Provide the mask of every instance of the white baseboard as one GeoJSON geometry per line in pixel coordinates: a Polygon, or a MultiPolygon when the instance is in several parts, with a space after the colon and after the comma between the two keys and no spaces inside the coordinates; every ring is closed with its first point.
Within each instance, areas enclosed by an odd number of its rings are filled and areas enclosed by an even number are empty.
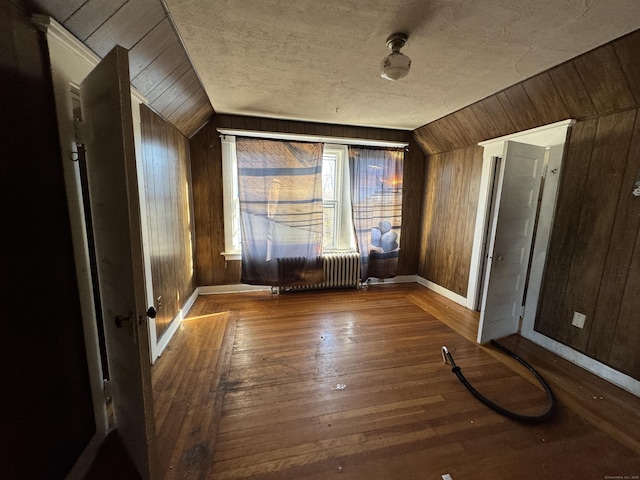
{"type": "Polygon", "coordinates": [[[522,331],[521,335],[541,347],[551,352],[609,382],[637,396],[640,396],[640,381],[633,378],[612,368],[565,345],[535,331],[522,331]]]}
{"type": "Polygon", "coordinates": [[[178,329],[181,323],[197,299],[200,290],[197,287],[192,294],[187,300],[181,309],[171,322],[165,331],[157,341],[154,351],[154,357],[152,360],[152,364],[159,358],[173,336],[178,329]]]}
{"type": "Polygon", "coordinates": [[[418,283],[439,294],[467,308],[467,298],[460,295],[447,289],[428,280],[420,276],[417,276],[417,283],[418,283]]]}

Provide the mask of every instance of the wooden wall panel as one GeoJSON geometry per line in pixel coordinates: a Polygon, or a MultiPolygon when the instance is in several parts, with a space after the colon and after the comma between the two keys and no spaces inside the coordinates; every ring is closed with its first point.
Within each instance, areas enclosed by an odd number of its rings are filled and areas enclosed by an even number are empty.
{"type": "Polygon", "coordinates": [[[568,112],[568,118],[583,119],[597,114],[596,108],[582,79],[578,72],[577,68],[573,62],[568,62],[552,69],[548,73],[563,102],[567,106],[568,112]]]}
{"type": "Polygon", "coordinates": [[[475,146],[429,156],[425,173],[425,192],[421,222],[422,226],[419,275],[462,296],[466,296],[469,277],[470,263],[482,162],[482,148],[475,146]]]}
{"type": "Polygon", "coordinates": [[[103,58],[117,43],[130,50],[130,77],[132,85],[149,100],[149,107],[173,124],[183,135],[190,137],[205,124],[214,111],[179,38],[174,29],[171,20],[159,0],[73,0],[69,1],[51,0],[21,0],[27,5],[31,13],[50,15],[98,55],[103,58]]]}
{"type": "Polygon", "coordinates": [[[620,61],[623,70],[627,81],[635,99],[636,105],[640,105],[640,48],[637,47],[640,45],[640,30],[624,37],[613,44],[617,56],[620,61]]]}
{"type": "Polygon", "coordinates": [[[639,30],[508,88],[449,115],[416,129],[413,134],[427,155],[466,147],[472,138],[474,143],[514,133],[568,118],[585,119],[594,115],[602,115],[638,106],[640,82],[640,34],[639,30]],[[462,131],[452,131],[452,118],[456,119],[462,131]],[[478,123],[484,127],[478,131],[478,123]]]}
{"type": "Polygon", "coordinates": [[[637,105],[630,89],[623,70],[612,44],[607,44],[575,59],[574,63],[597,110],[601,115],[627,108],[633,107],[637,105]]]}
{"type": "MultiPolygon", "coordinates": [[[[624,304],[623,299],[627,286],[627,293],[633,289],[633,280],[629,277],[633,254],[628,245],[636,244],[635,251],[640,247],[635,239],[640,229],[640,201],[628,194],[640,173],[640,122],[636,114],[632,141],[621,181],[620,195],[615,210],[615,218],[611,233],[607,255],[597,300],[587,347],[587,353],[591,356],[598,358],[607,358],[610,352],[614,334],[624,321],[625,313],[621,312],[624,304]]],[[[627,297],[627,305],[631,304],[631,298],[627,297]]],[[[613,363],[618,363],[621,359],[616,358],[613,363]]],[[[638,338],[633,335],[627,335],[632,338],[638,338]]],[[[633,321],[629,326],[635,325],[633,321]]]]}
{"type": "Polygon", "coordinates": [[[518,84],[501,92],[496,95],[499,101],[506,112],[513,125],[517,131],[523,131],[534,127],[543,124],[542,120],[528,96],[522,84],[518,84]]]}
{"type": "MultiPolygon", "coordinates": [[[[575,233],[578,229],[580,217],[575,213],[581,210],[584,196],[587,173],[589,169],[597,125],[597,119],[579,122],[571,128],[565,153],[559,189],[559,199],[555,215],[554,224],[563,228],[553,228],[546,264],[554,266],[545,270],[541,293],[541,298],[554,298],[563,299],[566,291],[573,254],[575,249],[576,237],[575,233]]],[[[563,301],[552,302],[540,302],[536,329],[552,338],[557,338],[560,323],[558,320],[562,314],[563,301]]]]}
{"type": "Polygon", "coordinates": [[[609,250],[609,244],[625,167],[635,118],[634,110],[605,116],[599,119],[589,168],[584,189],[583,201],[580,209],[578,229],[573,231],[576,239],[562,313],[558,319],[560,326],[557,339],[581,351],[585,351],[592,326],[598,293],[603,284],[603,270],[609,250]],[[583,329],[572,327],[571,321],[574,311],[586,314],[589,320],[583,329]]]}
{"type": "Polygon", "coordinates": [[[424,154],[413,138],[409,142],[409,150],[405,154],[403,177],[402,233],[400,241],[400,255],[398,265],[398,275],[415,275],[418,271],[419,265],[421,238],[420,229],[421,213],[423,198],[423,182],[426,160],[424,154]]]}
{"type": "Polygon", "coordinates": [[[196,281],[199,286],[204,286],[231,283],[239,283],[239,275],[236,281],[227,282],[225,258],[220,255],[224,250],[224,233],[222,229],[224,222],[222,187],[222,166],[220,140],[214,124],[210,122],[191,139],[191,167],[193,183],[193,197],[195,236],[195,261],[196,281]]]}
{"type": "MultiPolygon", "coordinates": [[[[536,330],[600,361],[640,379],[640,361],[632,346],[640,344],[640,323],[630,320],[640,309],[636,272],[631,269],[637,264],[638,199],[630,195],[634,179],[638,175],[640,154],[637,140],[640,76],[640,34],[639,30],[529,79],[414,131],[414,136],[427,155],[424,209],[422,215],[421,275],[457,293],[462,292],[449,275],[451,266],[451,252],[470,252],[470,246],[453,248],[452,225],[441,225],[445,218],[452,219],[462,213],[451,209],[461,198],[450,191],[456,186],[459,173],[449,168],[448,162],[463,162],[465,157],[459,154],[471,139],[485,140],[569,118],[579,120],[570,131],[559,192],[557,209],[542,288],[536,330]],[[584,330],[570,326],[574,310],[588,315],[584,330]],[[464,134],[450,131],[457,128],[467,130],[464,134]]],[[[463,271],[453,277],[461,278],[463,271]]]]}
{"type": "Polygon", "coordinates": [[[625,287],[611,348],[607,358],[607,363],[637,379],[640,378],[640,342],[640,328],[638,320],[638,314],[640,303],[640,231],[639,229],[625,287]]]}
{"type": "Polygon", "coordinates": [[[191,185],[189,146],[188,140],[173,126],[146,107],[141,107],[142,125],[144,191],[148,218],[152,279],[155,303],[158,314],[155,320],[157,334],[159,338],[178,313],[195,289],[195,274],[193,270],[193,256],[190,189],[191,185]]]}
{"type": "Polygon", "coordinates": [[[542,124],[550,124],[570,117],[569,112],[553,82],[548,73],[543,73],[532,78],[522,83],[522,86],[537,113],[542,124]]]}
{"type": "Polygon", "coordinates": [[[194,215],[196,238],[196,271],[197,283],[202,286],[240,283],[241,261],[226,261],[221,254],[224,250],[224,226],[221,149],[218,128],[224,128],[283,133],[300,133],[325,136],[334,136],[393,141],[403,141],[411,144],[406,168],[404,189],[411,192],[410,198],[405,194],[402,205],[410,213],[403,220],[402,247],[399,262],[401,274],[415,274],[418,268],[420,228],[418,211],[421,204],[421,190],[424,155],[412,140],[411,133],[407,131],[302,122],[267,118],[226,115],[216,115],[191,140],[191,151],[194,200],[194,215]]]}

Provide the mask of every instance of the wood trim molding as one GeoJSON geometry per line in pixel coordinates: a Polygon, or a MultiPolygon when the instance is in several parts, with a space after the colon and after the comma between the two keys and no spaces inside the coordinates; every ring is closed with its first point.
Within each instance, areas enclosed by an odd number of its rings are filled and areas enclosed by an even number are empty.
{"type": "Polygon", "coordinates": [[[428,280],[420,276],[417,276],[417,283],[424,286],[429,289],[451,300],[466,308],[467,308],[467,298],[460,295],[447,289],[428,280]]]}

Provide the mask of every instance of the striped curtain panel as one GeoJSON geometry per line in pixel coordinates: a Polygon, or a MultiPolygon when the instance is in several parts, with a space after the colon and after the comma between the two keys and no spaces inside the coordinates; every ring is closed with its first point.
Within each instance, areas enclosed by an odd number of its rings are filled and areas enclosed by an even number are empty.
{"type": "Polygon", "coordinates": [[[322,144],[238,137],[236,143],[242,248],[242,282],[247,284],[280,286],[311,285],[324,281],[321,262],[323,227],[322,182],[322,144]]]}
{"type": "Polygon", "coordinates": [[[361,278],[364,282],[368,278],[391,278],[397,274],[402,217],[402,194],[404,149],[374,149],[358,147],[349,147],[349,161],[353,217],[357,242],[361,258],[361,278]]]}

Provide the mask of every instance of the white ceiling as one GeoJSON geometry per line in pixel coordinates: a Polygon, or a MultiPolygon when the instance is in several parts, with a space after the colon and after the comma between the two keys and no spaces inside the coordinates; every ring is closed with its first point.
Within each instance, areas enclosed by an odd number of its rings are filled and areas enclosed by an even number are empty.
{"type": "Polygon", "coordinates": [[[412,130],[607,42],[640,28],[640,0],[260,0],[164,0],[216,113],[222,113],[412,130]],[[379,63],[390,51],[386,46],[386,38],[393,32],[406,32],[410,38],[402,51],[412,59],[411,73],[395,83],[379,76],[379,63]]]}

